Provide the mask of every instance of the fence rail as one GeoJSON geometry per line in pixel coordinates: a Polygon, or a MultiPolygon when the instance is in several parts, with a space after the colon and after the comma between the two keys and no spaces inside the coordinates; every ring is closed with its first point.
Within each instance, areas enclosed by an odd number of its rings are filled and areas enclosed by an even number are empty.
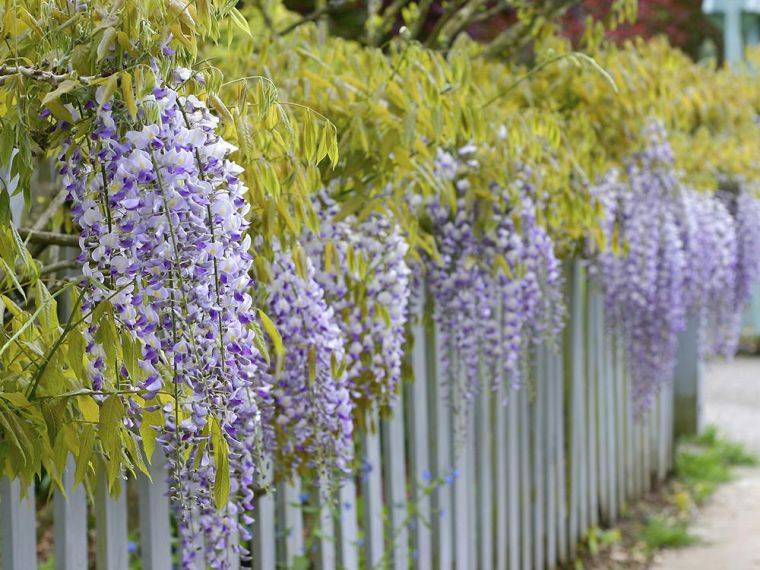
{"type": "MultiPolygon", "coordinates": [[[[258,500],[251,565],[262,570],[293,566],[300,557],[307,557],[319,568],[405,568],[509,569],[552,568],[575,557],[577,544],[593,526],[614,523],[626,502],[642,494],[664,478],[671,465],[673,438],[673,388],[662,389],[652,410],[643,421],[635,421],[629,399],[630,387],[620,343],[605,330],[602,297],[586,280],[582,266],[576,264],[569,279],[569,317],[567,329],[556,346],[540,346],[531,352],[528,363],[529,379],[519,391],[503,385],[495,392],[485,390],[471,403],[466,441],[456,442],[446,393],[448,382],[436,350],[436,330],[423,320],[414,326],[414,344],[409,356],[416,381],[406,384],[393,415],[357,443],[364,467],[331,497],[317,497],[307,481],[279,486],[276,496],[264,496],[258,500]],[[311,533],[317,519],[320,532],[311,533]]],[[[164,463],[159,459],[153,463],[153,481],[137,480],[140,557],[143,570],[171,568],[173,547],[164,463]]],[[[29,570],[36,567],[35,513],[33,488],[23,500],[18,482],[2,480],[2,561],[4,570],[29,570]]],[[[56,569],[79,569],[87,567],[87,500],[82,490],[67,488],[67,497],[55,495],[54,522],[56,569]]],[[[96,555],[98,569],[119,570],[129,568],[127,500],[110,498],[100,484],[94,498],[96,555]]]]}

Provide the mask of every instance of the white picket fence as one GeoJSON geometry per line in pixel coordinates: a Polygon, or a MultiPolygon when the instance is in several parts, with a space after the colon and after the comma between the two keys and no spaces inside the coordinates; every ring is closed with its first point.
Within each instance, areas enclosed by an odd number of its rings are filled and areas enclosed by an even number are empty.
{"type": "MultiPolygon", "coordinates": [[[[357,443],[364,464],[355,477],[346,481],[334,498],[314,497],[313,486],[303,482],[279,487],[276,493],[259,498],[252,548],[254,568],[265,570],[294,566],[305,557],[317,568],[470,569],[549,569],[573,559],[578,543],[592,527],[614,524],[624,505],[663,479],[671,466],[673,447],[673,389],[663,389],[651,413],[640,423],[633,418],[621,346],[605,329],[601,297],[586,281],[583,268],[576,264],[569,280],[569,319],[565,334],[556,347],[539,347],[530,355],[530,380],[513,393],[484,391],[473,403],[467,441],[455,444],[450,410],[443,396],[448,386],[435,349],[435,330],[422,322],[414,327],[415,342],[410,357],[415,381],[406,384],[394,414],[357,443]]],[[[138,480],[139,508],[139,543],[143,570],[172,568],[172,540],[163,463],[155,463],[152,485],[146,478],[138,480]]],[[[17,482],[1,482],[2,561],[4,570],[36,569],[35,512],[32,495],[21,501],[17,482]]],[[[69,570],[87,568],[87,499],[81,489],[55,496],[54,533],[56,568],[69,570]]],[[[127,501],[108,497],[103,484],[98,486],[94,502],[97,569],[119,570],[128,568],[127,501]]]]}

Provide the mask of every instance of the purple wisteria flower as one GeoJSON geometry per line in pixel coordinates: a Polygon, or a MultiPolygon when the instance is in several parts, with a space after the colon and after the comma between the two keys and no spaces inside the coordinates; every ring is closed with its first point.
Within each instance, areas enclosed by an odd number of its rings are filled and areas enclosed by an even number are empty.
{"type": "Polygon", "coordinates": [[[269,405],[263,407],[262,416],[266,432],[266,446],[277,459],[277,465],[287,476],[302,467],[312,471],[325,470],[329,476],[333,470],[348,471],[353,455],[353,408],[345,366],[344,338],[335,316],[333,308],[327,305],[322,288],[314,279],[314,270],[311,261],[306,259],[306,276],[300,276],[291,253],[276,246],[272,266],[273,280],[268,286],[267,312],[277,327],[286,349],[281,369],[274,365],[265,377],[269,386],[269,405]]]}
{"type": "MultiPolygon", "coordinates": [[[[193,96],[183,97],[170,87],[157,87],[139,103],[138,124],[132,124],[117,100],[103,100],[99,90],[94,132],[85,139],[69,138],[58,167],[72,203],[72,215],[81,229],[83,314],[92,312],[86,334],[89,375],[94,391],[111,391],[125,387],[141,389],[148,405],[164,409],[167,423],[157,436],[169,462],[174,503],[178,509],[184,567],[200,556],[212,568],[228,567],[227,553],[241,550],[248,536],[248,514],[252,509],[261,426],[257,401],[268,394],[259,379],[257,340],[250,324],[253,320],[250,239],[246,234],[248,206],[240,167],[227,158],[235,148],[216,134],[218,120],[193,96]],[[131,362],[112,346],[104,345],[98,307],[111,303],[117,325],[139,341],[139,352],[131,362]],[[214,446],[223,446],[229,463],[231,489],[229,503],[218,510],[211,493],[223,467],[214,462],[214,446]],[[203,538],[205,553],[193,548],[203,538]]],[[[140,423],[138,413],[130,421],[140,423]]]]}
{"type": "MultiPolygon", "coordinates": [[[[685,327],[688,315],[700,315],[702,324],[701,350],[704,355],[731,354],[735,349],[742,307],[738,298],[759,275],[741,277],[741,243],[744,238],[754,253],[750,265],[758,266],[757,256],[760,252],[760,208],[749,215],[748,230],[742,230],[737,214],[732,218],[723,200],[685,187],[678,178],[664,128],[657,122],[646,128],[647,148],[630,159],[625,182],[616,171],[611,171],[590,191],[603,207],[602,229],[608,241],[622,251],[609,248],[598,255],[594,264],[595,275],[605,290],[607,321],[624,339],[628,367],[633,383],[633,400],[638,412],[644,412],[650,407],[659,388],[673,379],[679,334],[685,327]],[[743,278],[748,285],[744,290],[739,283],[743,278]]],[[[757,200],[745,202],[745,213],[756,207],[757,200]]],[[[736,208],[737,201],[727,200],[736,208]]]]}
{"type": "Polygon", "coordinates": [[[547,335],[555,334],[561,329],[564,312],[561,269],[550,237],[536,221],[532,188],[522,179],[516,180],[512,194],[494,184],[491,190],[495,199],[489,207],[488,230],[478,223],[477,212],[468,193],[470,187],[466,174],[468,168],[477,168],[477,162],[472,156],[476,149],[468,145],[454,155],[439,149],[435,165],[436,176],[445,184],[454,184],[456,192],[456,208],[437,197],[426,201],[423,213],[433,227],[438,256],[425,257],[423,271],[434,302],[434,318],[438,327],[438,348],[443,369],[448,371],[451,389],[449,397],[455,410],[470,399],[481,383],[481,372],[485,370],[495,383],[506,380],[516,387],[520,385],[525,350],[529,343],[547,335]],[[521,224],[520,232],[516,226],[516,219],[521,224]],[[519,202],[509,196],[519,195],[519,202]]]}
{"type": "Polygon", "coordinates": [[[315,268],[314,278],[324,291],[327,304],[333,309],[345,340],[346,368],[347,377],[360,422],[364,419],[361,413],[374,407],[380,409],[393,405],[400,381],[410,294],[410,270],[405,259],[409,248],[398,226],[382,215],[373,214],[360,221],[353,215],[336,222],[340,206],[324,192],[315,199],[320,222],[320,233],[306,235],[303,245],[315,268]]]}
{"type": "Polygon", "coordinates": [[[740,333],[742,315],[749,303],[760,281],[760,201],[753,194],[752,190],[746,183],[741,181],[733,184],[726,182],[722,190],[718,192],[718,197],[728,210],[735,227],[736,243],[735,275],[729,301],[726,302],[731,316],[731,327],[722,337],[713,341],[712,349],[713,353],[729,356],[733,355],[737,350],[740,333]]]}
{"type": "Polygon", "coordinates": [[[686,258],[676,209],[680,203],[680,187],[674,172],[672,154],[662,129],[655,123],[649,127],[647,148],[632,158],[628,166],[627,183],[621,182],[614,171],[592,191],[606,207],[607,218],[602,225],[611,243],[614,229],[618,230],[624,253],[618,256],[611,248],[599,255],[598,274],[605,291],[606,318],[623,337],[632,384],[632,398],[638,412],[647,409],[660,386],[671,379],[677,350],[677,335],[685,326],[688,304],[686,296],[686,258]]]}

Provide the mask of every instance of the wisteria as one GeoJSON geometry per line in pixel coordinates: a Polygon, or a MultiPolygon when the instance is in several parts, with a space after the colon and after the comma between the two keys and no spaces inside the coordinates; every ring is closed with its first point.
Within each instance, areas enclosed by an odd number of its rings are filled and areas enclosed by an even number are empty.
{"type": "Polygon", "coordinates": [[[700,318],[700,349],[703,358],[718,355],[731,356],[735,353],[735,340],[738,335],[742,308],[737,311],[736,304],[738,249],[736,226],[731,216],[722,202],[708,195],[686,190],[682,216],[692,223],[683,225],[687,232],[684,241],[687,259],[687,294],[690,301],[690,313],[700,318]]]}
{"type": "Polygon", "coordinates": [[[312,262],[306,258],[306,275],[300,276],[291,252],[276,247],[272,265],[273,281],[267,285],[268,292],[267,311],[277,327],[286,348],[284,362],[274,365],[271,372],[265,376],[270,388],[271,405],[264,406],[262,414],[267,435],[267,447],[283,469],[296,470],[302,467],[313,470],[327,470],[328,475],[335,469],[347,472],[353,453],[353,430],[352,407],[345,365],[344,337],[335,317],[334,309],[326,304],[322,288],[315,280],[312,262]]]}
{"type": "Polygon", "coordinates": [[[613,170],[592,189],[592,194],[603,206],[602,228],[610,247],[596,258],[594,270],[605,291],[607,320],[623,337],[634,389],[633,400],[640,413],[648,408],[659,388],[673,378],[679,336],[690,316],[701,318],[701,351],[706,356],[717,354],[730,355],[735,351],[740,319],[752,286],[758,279],[757,265],[759,212],[756,200],[747,196],[740,206],[741,195],[717,197],[694,191],[683,185],[675,169],[672,152],[662,125],[653,122],[646,128],[647,147],[629,161],[626,180],[613,170]],[[755,252],[743,270],[743,248],[755,252]],[[743,215],[749,218],[743,228],[740,220],[743,215]]]}
{"type": "MultiPolygon", "coordinates": [[[[324,289],[326,302],[334,312],[345,340],[346,372],[353,398],[359,411],[391,406],[397,393],[401,373],[410,290],[410,270],[406,261],[408,246],[397,226],[384,216],[374,214],[361,221],[352,216],[336,221],[340,206],[324,192],[315,199],[321,224],[319,234],[305,236],[304,248],[315,267],[314,279],[324,289]]],[[[363,420],[361,413],[357,419],[363,420]]]]}
{"type": "Polygon", "coordinates": [[[435,167],[436,175],[445,183],[454,184],[456,189],[456,208],[437,198],[426,203],[424,215],[430,219],[439,255],[427,258],[424,269],[429,288],[434,298],[434,317],[438,327],[438,348],[443,369],[448,371],[452,388],[450,399],[455,407],[468,400],[480,385],[484,368],[495,381],[508,380],[515,388],[521,383],[524,352],[529,343],[547,333],[556,333],[561,328],[563,312],[560,265],[555,255],[552,240],[535,219],[535,206],[529,185],[516,180],[519,203],[514,203],[505,190],[493,185],[494,202],[490,207],[490,230],[479,227],[475,210],[468,201],[469,182],[465,174],[468,168],[477,168],[473,146],[466,146],[455,155],[439,150],[435,167]],[[521,232],[515,227],[515,218],[520,221],[521,232]]]}
{"type": "Polygon", "coordinates": [[[632,159],[628,166],[628,184],[619,183],[614,172],[591,192],[601,196],[607,208],[606,232],[611,242],[615,227],[624,246],[625,254],[618,256],[611,248],[601,255],[599,273],[605,287],[607,317],[623,336],[633,387],[633,400],[639,410],[646,409],[660,385],[670,380],[674,366],[679,332],[685,327],[688,305],[685,293],[686,260],[681,232],[676,214],[680,189],[672,165],[672,155],[659,125],[654,124],[648,129],[648,147],[632,159]]]}
{"type": "MultiPolygon", "coordinates": [[[[242,169],[226,157],[235,149],[215,133],[218,121],[195,96],[182,97],[171,87],[157,87],[139,103],[138,123],[130,123],[124,108],[118,107],[99,90],[98,100],[88,106],[96,116],[96,128],[85,139],[69,138],[58,167],[70,199],[73,218],[80,227],[83,299],[82,313],[90,316],[86,336],[89,374],[94,391],[140,390],[149,406],[162,407],[167,421],[157,438],[169,462],[173,497],[179,513],[183,566],[189,566],[200,556],[212,568],[228,567],[230,553],[242,552],[244,541],[230,540],[235,536],[247,537],[253,503],[260,430],[258,399],[266,395],[266,387],[258,384],[257,340],[250,324],[255,317],[249,292],[252,286],[245,187],[240,178],[242,169]],[[110,301],[117,325],[139,341],[139,352],[130,358],[115,351],[108,329],[98,317],[104,301],[110,301]],[[212,494],[227,478],[229,468],[229,500],[224,488],[212,494]],[[204,542],[206,552],[196,550],[204,542]]],[[[139,413],[126,420],[139,427],[139,413]]]]}
{"type": "Polygon", "coordinates": [[[716,194],[728,210],[733,220],[736,234],[736,253],[733,286],[730,290],[730,301],[726,302],[732,325],[722,330],[722,336],[716,334],[713,340],[712,352],[729,356],[736,352],[740,334],[742,314],[750,302],[754,288],[760,281],[760,200],[753,196],[746,183],[725,184],[723,189],[716,194]]]}

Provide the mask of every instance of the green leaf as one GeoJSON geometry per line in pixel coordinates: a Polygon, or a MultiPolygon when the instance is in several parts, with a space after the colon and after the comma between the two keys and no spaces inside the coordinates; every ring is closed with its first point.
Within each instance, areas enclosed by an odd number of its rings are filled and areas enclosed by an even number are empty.
{"type": "Polygon", "coordinates": [[[136,120],[138,111],[133,90],[132,82],[132,78],[129,72],[123,72],[121,75],[121,90],[127,109],[132,120],[136,120]]]}
{"type": "Polygon", "coordinates": [[[242,31],[252,38],[253,36],[249,24],[245,18],[238,9],[233,7],[230,11],[230,16],[234,24],[242,31]]]}
{"type": "Polygon", "coordinates": [[[121,433],[123,426],[123,419],[125,415],[125,409],[120,397],[116,395],[111,395],[106,399],[101,408],[99,426],[98,430],[102,446],[106,455],[105,459],[107,469],[109,488],[112,493],[118,488],[122,449],[122,442],[121,433]]]}
{"type": "Polygon", "coordinates": [[[101,95],[102,98],[98,108],[100,111],[106,103],[107,104],[112,98],[117,88],[118,84],[118,74],[113,74],[106,79],[103,87],[103,91],[101,95]]]}
{"type": "Polygon", "coordinates": [[[227,442],[222,433],[222,430],[216,418],[212,418],[210,422],[210,433],[216,470],[216,474],[214,482],[213,497],[217,508],[221,510],[227,506],[229,500],[230,486],[229,451],[227,442]]]}
{"type": "Polygon", "coordinates": [[[64,287],[57,291],[46,300],[16,332],[9,340],[0,347],[0,356],[15,342],[22,333],[32,325],[35,320],[57,296],[67,289],[69,287],[64,287]]]}
{"type": "Polygon", "coordinates": [[[46,106],[50,108],[54,113],[54,109],[49,105],[57,100],[63,95],[80,86],[80,82],[73,80],[65,80],[60,83],[56,89],[46,94],[42,101],[42,106],[46,106]]]}
{"type": "Polygon", "coordinates": [[[282,362],[284,358],[285,348],[280,334],[272,320],[267,316],[265,312],[260,309],[257,309],[261,321],[264,328],[272,342],[277,361],[277,371],[281,370],[282,362]]]}
{"type": "Polygon", "coordinates": [[[82,430],[80,437],[79,453],[76,459],[76,466],[74,480],[74,486],[78,485],[85,480],[87,473],[90,460],[94,447],[96,433],[94,427],[90,425],[86,425],[82,430]]]}
{"type": "Polygon", "coordinates": [[[111,47],[112,47],[116,38],[117,31],[112,27],[108,27],[105,31],[97,47],[96,53],[97,55],[97,62],[103,59],[110,54],[111,47]]]}
{"type": "Polygon", "coordinates": [[[157,434],[156,429],[164,424],[163,412],[159,409],[158,410],[144,411],[140,428],[140,433],[142,437],[143,447],[146,456],[149,462],[152,461],[157,434]]]}
{"type": "Polygon", "coordinates": [[[124,406],[119,396],[110,394],[101,407],[99,425],[99,435],[105,451],[108,453],[118,452],[120,450],[119,433],[124,415],[124,406]]]}

